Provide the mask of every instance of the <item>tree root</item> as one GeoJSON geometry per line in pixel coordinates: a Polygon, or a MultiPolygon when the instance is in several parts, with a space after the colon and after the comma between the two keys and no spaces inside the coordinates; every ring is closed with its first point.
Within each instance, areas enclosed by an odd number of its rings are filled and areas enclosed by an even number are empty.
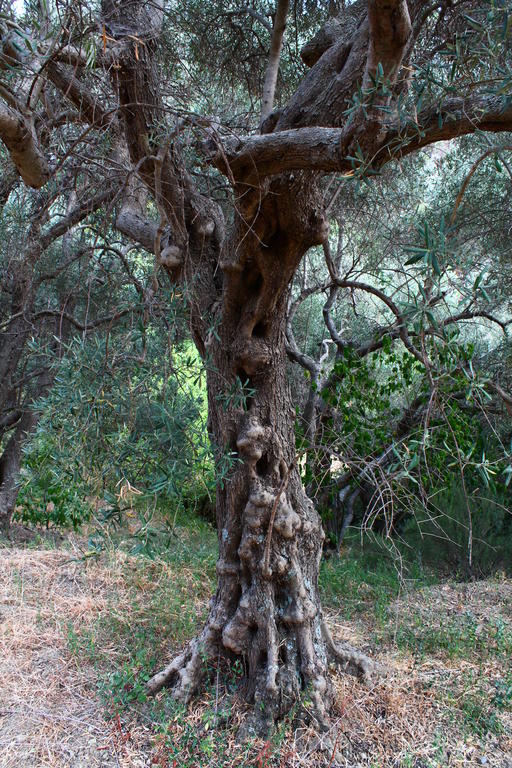
{"type": "Polygon", "coordinates": [[[173,698],[184,703],[188,702],[197,691],[206,673],[206,662],[215,656],[210,651],[214,641],[212,630],[207,626],[201,635],[190,642],[185,650],[174,658],[165,668],[150,678],[146,685],[146,694],[152,696],[159,692],[162,688],[167,686],[171,687],[173,698]]]}
{"type": "Polygon", "coordinates": [[[343,671],[357,677],[366,683],[370,682],[374,676],[383,674],[383,668],[375,663],[370,657],[358,651],[348,644],[335,644],[330,631],[327,626],[325,620],[322,620],[321,628],[322,632],[329,656],[331,661],[342,667],[343,671]]]}

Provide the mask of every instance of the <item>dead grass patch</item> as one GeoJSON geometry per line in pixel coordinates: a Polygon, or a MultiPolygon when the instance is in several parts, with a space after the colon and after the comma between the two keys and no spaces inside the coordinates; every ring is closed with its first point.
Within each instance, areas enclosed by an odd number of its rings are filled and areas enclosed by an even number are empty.
{"type": "MultiPolygon", "coordinates": [[[[0,764],[1,768],[94,768],[158,766],[165,768],[212,768],[219,766],[267,768],[294,768],[322,766],[352,768],[436,768],[487,765],[491,768],[512,768],[512,715],[506,706],[491,713],[490,704],[502,681],[512,674],[512,662],[495,644],[488,653],[451,654],[444,648],[419,654],[414,645],[397,648],[395,628],[412,625],[418,633],[433,627],[439,633],[446,624],[456,625],[461,616],[470,616],[477,636],[499,625],[504,633],[512,631],[512,582],[504,580],[428,588],[406,595],[392,607],[386,632],[380,637],[379,660],[389,672],[368,687],[347,676],[335,677],[336,711],[328,741],[322,750],[314,729],[295,729],[291,723],[284,724],[271,742],[256,742],[242,747],[236,743],[236,730],[246,709],[236,692],[236,669],[212,669],[208,690],[185,712],[163,692],[154,702],[137,701],[136,680],[155,659],[159,664],[192,633],[205,610],[212,583],[198,567],[128,555],[118,550],[102,554],[99,559],[81,559],[78,549],[41,550],[3,549],[0,558],[0,764]],[[497,717],[492,729],[484,718],[497,717]]],[[[338,637],[369,651],[375,646],[375,626],[364,614],[349,623],[332,614],[330,620],[338,637]]]]}
{"type": "Polygon", "coordinates": [[[62,550],[2,549],[0,559],[0,765],[4,768],[68,768],[126,766],[144,766],[144,755],[136,755],[128,763],[120,753],[116,731],[105,719],[95,693],[95,677],[93,668],[72,658],[68,648],[67,635],[69,626],[82,629],[92,626],[107,606],[111,589],[122,590],[121,570],[116,566],[90,562],[73,562],[73,552],[62,550]]]}

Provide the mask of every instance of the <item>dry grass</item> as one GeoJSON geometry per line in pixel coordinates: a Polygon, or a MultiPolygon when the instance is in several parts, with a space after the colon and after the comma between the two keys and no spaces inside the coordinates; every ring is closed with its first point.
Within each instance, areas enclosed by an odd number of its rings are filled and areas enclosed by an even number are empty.
{"type": "Polygon", "coordinates": [[[144,754],[134,755],[128,762],[120,752],[118,735],[112,724],[106,722],[95,694],[94,670],[73,660],[68,650],[67,634],[69,626],[79,629],[93,624],[106,607],[111,589],[122,586],[119,582],[121,570],[94,563],[73,562],[73,553],[69,551],[14,549],[2,549],[0,558],[0,767],[5,768],[88,768],[118,766],[145,766],[144,754]]]}
{"type": "MultiPolygon", "coordinates": [[[[472,727],[467,704],[473,698],[484,706],[499,680],[512,672],[512,660],[479,641],[489,627],[512,633],[512,583],[506,580],[465,585],[447,585],[413,593],[396,603],[393,619],[380,639],[379,660],[390,671],[368,688],[351,677],[336,676],[336,713],[329,739],[322,750],[314,731],[285,729],[278,744],[253,743],[249,752],[235,743],[236,724],[243,715],[243,707],[227,690],[222,669],[203,698],[195,702],[186,714],[174,712],[156,725],[148,706],[128,706],[118,715],[101,704],[97,692],[97,682],[126,661],[125,640],[135,626],[149,627],[154,617],[156,596],[162,602],[162,589],[176,577],[190,584],[191,596],[197,591],[197,574],[161,562],[139,565],[140,559],[118,551],[102,555],[99,560],[82,560],[74,550],[2,549],[0,557],[0,768],[59,768],[106,767],[139,768],[146,766],[201,768],[223,765],[292,768],[320,766],[355,768],[419,768],[484,765],[494,768],[512,768],[512,716],[506,709],[499,713],[499,727],[478,734],[472,727]],[[476,646],[460,646],[454,656],[445,647],[433,648],[436,635],[430,636],[429,652],[419,653],[413,642],[426,627],[441,632],[444,624],[457,627],[459,619],[470,614],[476,646]],[[221,711],[230,698],[231,723],[227,729],[211,715],[215,704],[221,711]],[[397,627],[410,628],[409,646],[397,647],[397,627]],[[87,638],[90,654],[85,645],[72,647],[77,638],[87,638]]],[[[375,646],[375,625],[364,615],[348,624],[331,615],[336,635],[367,650],[375,646]]],[[[207,588],[195,596],[197,611],[205,607],[207,588]]],[[[173,610],[188,609],[179,596],[173,610]]],[[[165,693],[158,698],[165,712],[165,693]]],[[[494,629],[487,636],[496,641],[494,629]]]]}

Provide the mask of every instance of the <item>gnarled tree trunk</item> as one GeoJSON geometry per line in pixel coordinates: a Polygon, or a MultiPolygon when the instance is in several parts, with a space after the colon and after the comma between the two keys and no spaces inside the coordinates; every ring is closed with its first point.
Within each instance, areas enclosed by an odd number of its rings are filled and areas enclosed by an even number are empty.
{"type": "Polygon", "coordinates": [[[289,711],[305,690],[312,705],[310,712],[320,726],[326,723],[330,697],[327,669],[332,645],[323,621],[318,590],[318,573],[324,535],[319,516],[303,488],[295,458],[295,409],[286,377],[285,325],[288,285],[305,250],[325,237],[325,219],[310,179],[293,184],[287,177],[274,182],[258,202],[258,212],[252,219],[250,210],[244,207],[221,261],[225,277],[221,320],[206,346],[208,378],[209,426],[219,468],[230,456],[234,466],[217,490],[217,519],[219,538],[218,585],[205,629],[178,658],[148,683],[152,693],[167,683],[174,686],[174,694],[186,700],[197,687],[205,671],[204,658],[217,659],[219,653],[245,658],[248,697],[258,705],[248,727],[259,733],[265,733],[277,719],[289,711]]]}
{"type": "Polygon", "coordinates": [[[225,360],[224,370],[235,370],[240,380],[247,381],[254,395],[248,398],[246,411],[223,408],[223,377],[210,374],[210,405],[215,444],[236,450],[237,459],[232,476],[219,488],[217,504],[220,556],[218,567],[219,587],[214,603],[214,612],[223,647],[247,658],[247,676],[255,702],[265,706],[254,708],[265,727],[290,709],[303,689],[309,686],[317,716],[324,715],[327,656],[321,629],[321,615],[317,584],[323,534],[319,517],[303,489],[295,462],[294,427],[294,408],[285,376],[286,363],[284,341],[285,302],[282,296],[271,317],[258,321],[242,345],[237,340],[241,327],[236,318],[224,327],[221,336],[230,336],[239,354],[225,360]],[[269,360],[263,361],[267,347],[269,360]]]}
{"type": "MultiPolygon", "coordinates": [[[[511,123],[511,110],[486,97],[448,100],[441,111],[433,104],[405,125],[397,101],[407,82],[402,71],[423,21],[423,3],[400,0],[358,2],[351,6],[349,25],[334,24],[305,55],[313,66],[285,107],[267,116],[258,135],[231,137],[231,128],[220,134],[211,118],[199,121],[208,138],[203,145],[206,162],[224,174],[232,186],[235,224],[229,237],[224,237],[223,215],[190,174],[180,144],[181,120],[174,131],[160,129],[167,107],[161,95],[159,65],[154,56],[162,30],[161,0],[152,8],[138,0],[127,3],[102,0],[102,12],[108,39],[109,72],[119,104],[119,129],[138,177],[152,193],[160,218],[153,246],[156,264],[186,286],[194,340],[207,363],[210,431],[220,470],[231,456],[235,463],[218,488],[217,511],[220,550],[218,587],[204,631],[169,666],[149,680],[150,693],[169,683],[177,696],[186,699],[197,689],[205,670],[204,660],[224,655],[245,656],[249,692],[255,701],[253,727],[263,732],[308,689],[314,718],[322,725],[330,699],[326,672],[329,654],[365,671],[365,660],[349,652],[338,654],[322,621],[317,582],[322,535],[320,520],[302,488],[295,461],[292,401],[285,378],[285,311],[288,286],[306,250],[328,237],[325,215],[315,188],[315,173],[332,171],[356,177],[429,143],[481,129],[502,130],[511,123]]],[[[125,215],[123,229],[140,238],[140,220],[125,215]]]]}
{"type": "MultiPolygon", "coordinates": [[[[207,362],[211,436],[220,469],[231,454],[236,461],[218,490],[219,584],[205,629],[176,660],[149,682],[150,692],[171,683],[177,695],[187,698],[202,678],[204,656],[217,658],[219,653],[246,656],[251,696],[265,707],[255,707],[255,726],[260,731],[292,706],[302,690],[309,688],[316,720],[323,723],[329,696],[326,668],[329,653],[340,659],[323,624],[317,586],[318,565],[322,536],[319,519],[304,493],[295,463],[292,400],[285,380],[284,319],[287,288],[305,250],[327,237],[325,219],[313,184],[313,174],[331,172],[358,179],[429,144],[484,130],[494,132],[512,129],[512,105],[499,90],[490,94],[487,80],[477,83],[469,71],[463,77],[458,55],[453,61],[462,93],[455,97],[449,89],[428,101],[430,74],[406,97],[411,75],[419,72],[412,52],[420,34],[433,40],[419,61],[428,61],[459,31],[461,14],[447,4],[427,6],[419,0],[356,0],[326,25],[302,53],[311,68],[287,103],[266,117],[257,135],[236,136],[236,120],[219,127],[216,119],[186,111],[209,99],[182,99],[163,58],[157,55],[165,17],[163,0],[102,0],[97,29],[103,29],[103,52],[98,51],[94,90],[88,85],[89,64],[78,49],[71,58],[52,61],[62,47],[49,48],[40,40],[47,78],[37,78],[36,95],[48,78],[72,107],[73,119],[103,130],[120,157],[129,157],[128,174],[136,185],[141,182],[151,195],[160,220],[143,222],[143,195],[131,199],[130,180],[116,225],[155,254],[155,271],[165,267],[173,281],[182,283],[189,303],[194,340],[207,362]],[[196,176],[196,151],[182,153],[182,137],[186,125],[200,138],[202,160],[222,173],[232,187],[235,223],[230,237],[224,238],[224,218],[209,188],[208,176],[196,176]],[[165,95],[161,80],[171,85],[165,95]],[[245,399],[239,385],[247,382],[245,399]]],[[[0,109],[0,136],[26,183],[42,187],[48,177],[43,141],[53,123],[53,98],[27,100],[44,117],[35,121],[31,110],[4,87],[0,109]]],[[[276,17],[268,74],[264,118],[270,110],[284,23],[276,17]]],[[[11,70],[15,58],[3,47],[11,70]]],[[[344,280],[343,288],[358,287],[352,280],[344,280]]],[[[333,286],[343,287],[333,274],[333,286]]]]}

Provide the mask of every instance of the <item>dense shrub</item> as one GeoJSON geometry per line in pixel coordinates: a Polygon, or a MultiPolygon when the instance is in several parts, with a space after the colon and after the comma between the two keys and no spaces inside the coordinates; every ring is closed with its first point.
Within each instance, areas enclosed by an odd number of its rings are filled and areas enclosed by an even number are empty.
{"type": "Polygon", "coordinates": [[[21,472],[21,483],[14,517],[25,524],[40,525],[47,527],[53,526],[77,528],[91,517],[91,505],[87,503],[82,485],[76,482],[71,468],[55,459],[56,444],[53,436],[39,431],[27,448],[23,468],[21,472]]]}
{"type": "Polygon", "coordinates": [[[76,527],[91,514],[85,497],[94,497],[99,507],[119,514],[138,500],[166,499],[165,508],[194,508],[196,499],[211,498],[214,481],[207,430],[203,374],[198,356],[190,342],[169,340],[160,328],[145,328],[143,355],[139,329],[118,329],[107,337],[72,341],[61,364],[53,389],[39,405],[44,409],[36,432],[26,449],[17,515],[25,522],[76,527]]]}

